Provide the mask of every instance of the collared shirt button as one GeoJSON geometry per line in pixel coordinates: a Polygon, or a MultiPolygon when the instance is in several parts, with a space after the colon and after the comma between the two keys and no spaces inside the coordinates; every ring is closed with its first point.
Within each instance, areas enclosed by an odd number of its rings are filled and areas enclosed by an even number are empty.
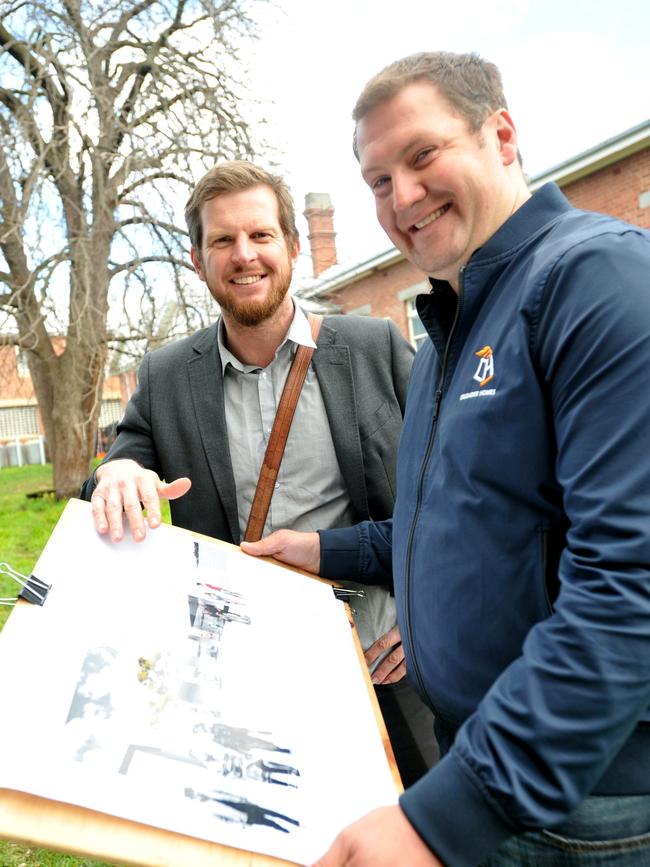
{"type": "Polygon", "coordinates": [[[280,483],[276,482],[274,486],[276,488],[274,489],[279,489],[280,485],[280,483]]]}

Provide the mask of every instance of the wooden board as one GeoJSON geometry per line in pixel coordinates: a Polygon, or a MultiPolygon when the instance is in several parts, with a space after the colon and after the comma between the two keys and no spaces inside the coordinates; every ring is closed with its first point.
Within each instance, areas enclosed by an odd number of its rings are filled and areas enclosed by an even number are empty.
{"type": "MultiPolygon", "coordinates": [[[[115,864],[147,867],[212,867],[216,864],[233,867],[268,867],[293,863],[266,855],[241,850],[130,821],[91,810],[15,791],[0,788],[0,838],[101,860],[115,864]]],[[[34,607],[21,600],[17,604],[0,636],[0,666],[14,666],[20,664],[12,650],[12,636],[31,628],[34,607]]],[[[364,659],[363,654],[348,606],[346,606],[358,656],[391,772],[397,791],[402,791],[402,785],[388,736],[364,659]]],[[[190,534],[200,539],[208,539],[198,534],[190,534]]],[[[321,580],[309,575],[312,580],[321,580]]]]}

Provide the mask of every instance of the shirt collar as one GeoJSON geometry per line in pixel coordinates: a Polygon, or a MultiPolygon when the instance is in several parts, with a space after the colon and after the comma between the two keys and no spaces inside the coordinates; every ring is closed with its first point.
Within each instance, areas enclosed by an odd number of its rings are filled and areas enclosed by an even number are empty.
{"type": "MultiPolygon", "coordinates": [[[[294,313],[291,323],[283,340],[278,347],[275,354],[275,359],[285,345],[290,342],[297,346],[302,345],[315,349],[316,345],[311,334],[311,326],[305,313],[299,305],[292,298],[294,306],[294,313]]],[[[223,318],[220,317],[217,330],[217,337],[218,349],[221,361],[222,374],[225,374],[228,363],[238,370],[246,373],[260,369],[259,366],[242,364],[228,349],[225,344],[225,332],[223,318]]]]}

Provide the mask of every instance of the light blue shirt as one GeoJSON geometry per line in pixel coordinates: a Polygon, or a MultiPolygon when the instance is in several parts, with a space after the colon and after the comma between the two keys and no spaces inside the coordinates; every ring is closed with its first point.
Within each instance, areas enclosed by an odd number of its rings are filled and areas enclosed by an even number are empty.
{"type": "MultiPolygon", "coordinates": [[[[350,526],[356,519],[337,458],[319,383],[310,364],[296,409],[266,521],[263,535],[284,528],[305,531],[350,526]]],[[[307,317],[298,305],[294,303],[294,316],[288,330],[273,359],[265,368],[241,363],[226,347],[223,319],[219,323],[217,340],[223,373],[225,412],[230,453],[236,487],[240,533],[244,535],[265,452],[286,378],[298,345],[315,347],[307,317]]],[[[365,587],[366,598],[353,600],[352,606],[362,646],[366,649],[375,639],[396,625],[395,601],[383,587],[365,587]]],[[[361,586],[347,582],[352,587],[361,586]]]]}

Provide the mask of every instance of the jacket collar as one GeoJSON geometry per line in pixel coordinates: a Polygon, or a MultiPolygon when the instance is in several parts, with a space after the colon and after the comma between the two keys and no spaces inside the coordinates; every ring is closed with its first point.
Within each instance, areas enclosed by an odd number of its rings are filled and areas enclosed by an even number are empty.
{"type": "MultiPolygon", "coordinates": [[[[521,245],[527,243],[540,231],[568,211],[572,210],[572,206],[555,183],[547,183],[532,195],[495,233],[484,245],[472,254],[464,270],[496,266],[503,262],[521,245]]],[[[433,292],[448,290],[449,282],[428,278],[433,292]]]]}
{"type": "Polygon", "coordinates": [[[459,323],[455,330],[453,343],[457,346],[463,339],[487,293],[519,248],[526,246],[539,233],[570,210],[572,206],[554,183],[548,183],[535,192],[497,231],[481,248],[474,252],[466,266],[461,271],[461,292],[459,298],[447,281],[430,278],[431,290],[428,294],[419,295],[415,301],[418,313],[433,342],[440,359],[447,355],[450,368],[454,363],[454,346],[448,346],[448,339],[456,308],[460,304],[459,323]]]}

